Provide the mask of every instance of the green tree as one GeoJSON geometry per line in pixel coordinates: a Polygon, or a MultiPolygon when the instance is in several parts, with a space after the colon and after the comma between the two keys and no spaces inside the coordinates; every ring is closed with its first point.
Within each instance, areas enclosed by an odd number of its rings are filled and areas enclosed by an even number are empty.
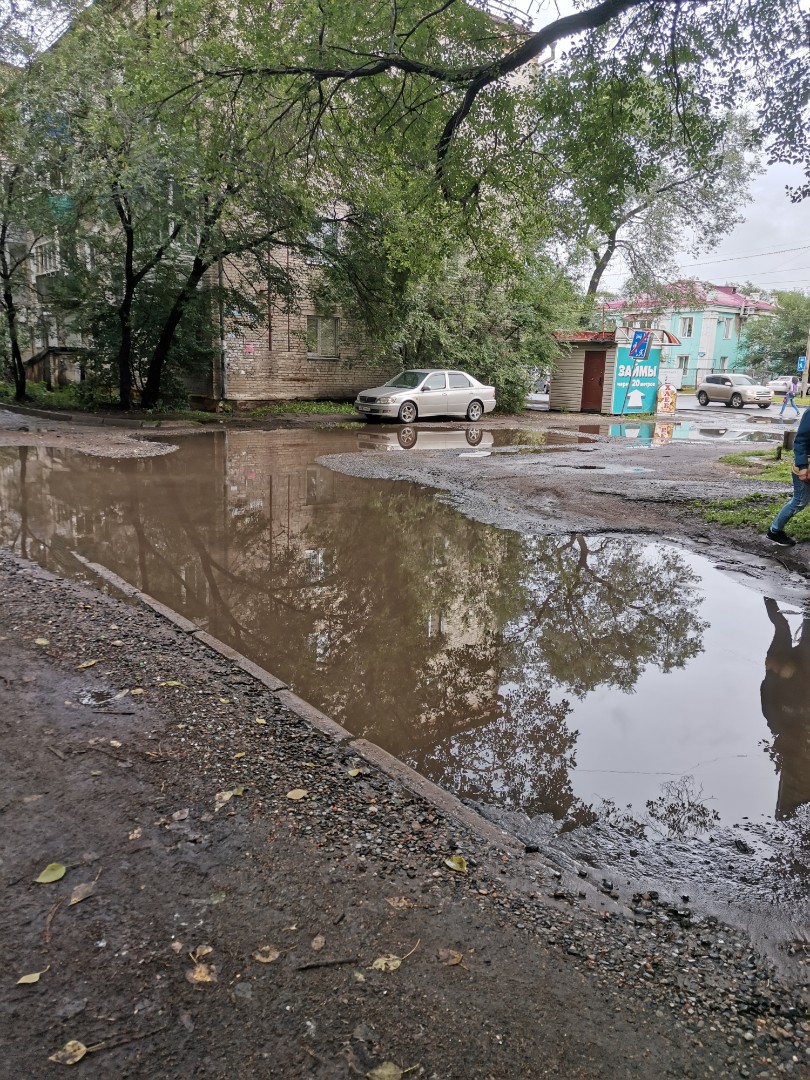
{"type": "Polygon", "coordinates": [[[801,291],[775,291],[772,295],[777,305],[776,316],[762,316],[748,321],[744,329],[741,342],[741,354],[750,366],[774,374],[795,370],[798,356],[805,353],[810,329],[810,297],[801,291]]]}

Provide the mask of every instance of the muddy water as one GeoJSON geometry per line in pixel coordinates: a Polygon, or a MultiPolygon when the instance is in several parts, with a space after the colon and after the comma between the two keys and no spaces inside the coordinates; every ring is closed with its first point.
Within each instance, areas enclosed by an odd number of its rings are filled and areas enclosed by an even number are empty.
{"type": "Polygon", "coordinates": [[[810,622],[724,576],[707,560],[668,545],[614,537],[527,537],[470,521],[423,489],[341,476],[317,464],[317,456],[356,449],[366,437],[353,432],[231,432],[186,439],[175,454],[151,460],[111,461],[47,449],[0,450],[0,533],[4,544],[53,568],[76,573],[72,550],[105,565],[255,659],[355,733],[373,740],[464,797],[583,825],[599,815],[697,831],[715,822],[788,818],[810,798],[810,710],[804,679],[810,657],[810,622]]]}

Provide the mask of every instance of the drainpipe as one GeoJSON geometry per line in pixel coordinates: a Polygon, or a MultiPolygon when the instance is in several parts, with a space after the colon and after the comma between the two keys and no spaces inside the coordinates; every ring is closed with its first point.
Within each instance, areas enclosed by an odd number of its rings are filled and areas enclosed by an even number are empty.
{"type": "Polygon", "coordinates": [[[224,298],[223,294],[224,284],[224,275],[222,258],[218,258],[219,313],[220,363],[220,400],[224,402],[227,398],[227,363],[224,314],[224,298]]]}

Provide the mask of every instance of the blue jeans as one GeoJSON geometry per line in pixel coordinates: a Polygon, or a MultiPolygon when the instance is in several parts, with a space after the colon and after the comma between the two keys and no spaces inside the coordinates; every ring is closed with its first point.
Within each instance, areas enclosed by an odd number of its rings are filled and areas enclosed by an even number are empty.
{"type": "Polygon", "coordinates": [[[799,415],[800,411],[795,403],[795,395],[790,392],[786,392],[783,401],[779,416],[783,415],[786,407],[789,403],[793,407],[797,415],[799,415]]]}
{"type": "Polygon", "coordinates": [[[781,531],[793,516],[805,508],[810,502],[810,482],[801,481],[794,473],[792,477],[793,485],[793,497],[779,512],[774,519],[770,527],[774,531],[781,531]]]}

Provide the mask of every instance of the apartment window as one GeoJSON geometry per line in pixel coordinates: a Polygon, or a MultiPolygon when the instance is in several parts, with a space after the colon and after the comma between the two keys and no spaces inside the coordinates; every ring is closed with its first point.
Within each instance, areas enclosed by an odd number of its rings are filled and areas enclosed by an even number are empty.
{"type": "Polygon", "coordinates": [[[35,269],[37,275],[51,273],[57,271],[60,267],[60,262],[58,244],[54,241],[49,241],[36,246],[34,251],[35,261],[35,269]]]}
{"type": "Polygon", "coordinates": [[[338,358],[340,343],[339,339],[340,325],[340,319],[336,317],[307,316],[307,357],[319,357],[338,358]]]}
{"type": "Polygon", "coordinates": [[[733,317],[727,317],[722,320],[723,324],[723,338],[727,340],[732,337],[733,321],[733,317]]]}
{"type": "Polygon", "coordinates": [[[719,366],[721,371],[727,370],[728,364],[728,356],[721,356],[719,359],[719,366]]]}
{"type": "Polygon", "coordinates": [[[653,329],[655,320],[648,318],[643,318],[641,319],[637,319],[633,324],[634,328],[647,329],[653,329]]]}
{"type": "Polygon", "coordinates": [[[694,318],[690,316],[688,317],[681,317],[679,325],[679,336],[683,338],[689,338],[693,335],[694,318]]]}
{"type": "Polygon", "coordinates": [[[681,354],[676,357],[677,362],[677,366],[680,370],[685,371],[688,369],[689,363],[690,358],[688,354],[681,354]]]}
{"type": "Polygon", "coordinates": [[[306,247],[306,261],[312,265],[324,264],[337,253],[339,242],[339,221],[332,219],[323,219],[315,230],[307,236],[306,247]]]}

